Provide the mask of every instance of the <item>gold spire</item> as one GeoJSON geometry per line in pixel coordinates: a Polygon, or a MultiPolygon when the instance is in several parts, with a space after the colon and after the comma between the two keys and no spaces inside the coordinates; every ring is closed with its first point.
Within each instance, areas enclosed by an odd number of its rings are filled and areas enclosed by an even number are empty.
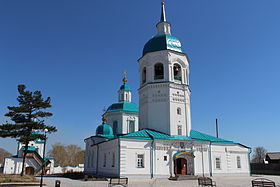
{"type": "Polygon", "coordinates": [[[126,77],[127,72],[125,70],[124,73],[123,83],[126,84],[127,80],[128,81],[126,77]]]}

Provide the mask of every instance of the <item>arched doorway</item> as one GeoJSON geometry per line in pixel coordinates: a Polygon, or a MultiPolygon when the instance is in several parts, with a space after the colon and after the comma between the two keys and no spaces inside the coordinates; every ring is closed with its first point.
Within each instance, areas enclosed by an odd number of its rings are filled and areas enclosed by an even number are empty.
{"type": "Polygon", "coordinates": [[[25,168],[25,174],[28,175],[34,175],[35,174],[35,170],[34,167],[30,166],[29,166],[25,168]]]}
{"type": "Polygon", "coordinates": [[[187,160],[183,158],[177,158],[175,161],[175,171],[176,173],[174,174],[179,175],[187,175],[187,160]]]}
{"type": "Polygon", "coordinates": [[[194,175],[194,156],[192,152],[184,151],[179,151],[173,155],[174,167],[174,174],[177,175],[194,175]]]}

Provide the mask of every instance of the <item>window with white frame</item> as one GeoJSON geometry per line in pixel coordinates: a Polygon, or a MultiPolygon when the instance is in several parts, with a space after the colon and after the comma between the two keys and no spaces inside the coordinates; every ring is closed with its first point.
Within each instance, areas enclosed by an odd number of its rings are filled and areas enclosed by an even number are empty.
{"type": "Polygon", "coordinates": [[[177,129],[178,127],[178,135],[182,135],[182,125],[178,125],[177,129]]]}
{"type": "Polygon", "coordinates": [[[107,163],[106,159],[107,161],[107,156],[105,152],[104,154],[103,167],[106,167],[106,161],[107,163]]]}
{"type": "Polygon", "coordinates": [[[128,123],[128,133],[131,133],[135,132],[135,121],[133,120],[129,120],[128,123]]]}
{"type": "Polygon", "coordinates": [[[118,128],[118,121],[114,121],[113,124],[113,134],[117,134],[118,128]]]}
{"type": "Polygon", "coordinates": [[[137,168],[144,168],[144,154],[137,154],[137,168]]]}
{"type": "Polygon", "coordinates": [[[215,163],[216,169],[221,169],[221,158],[220,157],[216,157],[215,159],[215,163]]]}
{"type": "Polygon", "coordinates": [[[112,156],[112,167],[115,167],[115,153],[113,151],[112,156]]]}
{"type": "Polygon", "coordinates": [[[237,156],[237,168],[241,168],[241,161],[240,156],[237,156]]]}

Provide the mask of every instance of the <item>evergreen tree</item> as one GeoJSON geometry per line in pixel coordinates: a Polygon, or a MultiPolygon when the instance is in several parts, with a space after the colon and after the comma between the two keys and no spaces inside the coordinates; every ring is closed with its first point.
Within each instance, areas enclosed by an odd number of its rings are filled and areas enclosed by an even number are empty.
{"type": "Polygon", "coordinates": [[[45,141],[44,139],[44,135],[39,133],[34,133],[34,131],[38,132],[42,132],[47,128],[49,133],[57,131],[56,126],[46,125],[44,118],[52,116],[52,113],[44,111],[51,106],[50,101],[50,97],[44,100],[40,91],[36,91],[32,92],[26,90],[26,85],[18,85],[18,89],[19,95],[17,99],[19,106],[7,106],[9,112],[4,115],[8,117],[13,123],[6,122],[0,126],[0,137],[6,137],[17,138],[18,141],[24,144],[25,149],[24,149],[22,170],[20,175],[23,176],[25,167],[25,160],[28,150],[28,146],[29,142],[37,139],[41,139],[45,141]]]}

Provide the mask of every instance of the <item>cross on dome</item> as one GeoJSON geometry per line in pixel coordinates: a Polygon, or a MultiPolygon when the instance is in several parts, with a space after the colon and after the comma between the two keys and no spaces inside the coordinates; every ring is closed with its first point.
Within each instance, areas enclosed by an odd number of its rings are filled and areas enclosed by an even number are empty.
{"type": "Polygon", "coordinates": [[[162,12],[161,10],[161,17],[160,22],[166,22],[166,17],[165,8],[165,4],[163,0],[161,3],[162,12]]]}
{"type": "Polygon", "coordinates": [[[126,77],[127,71],[124,71],[124,75],[123,82],[125,85],[127,81],[128,81],[126,77]]]}

